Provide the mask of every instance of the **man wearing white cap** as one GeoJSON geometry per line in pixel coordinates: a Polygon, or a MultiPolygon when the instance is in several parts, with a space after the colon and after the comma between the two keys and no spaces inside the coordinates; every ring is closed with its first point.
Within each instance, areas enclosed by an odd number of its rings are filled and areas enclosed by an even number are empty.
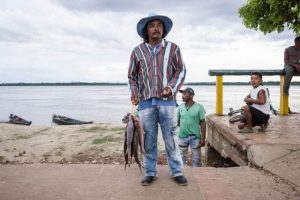
{"type": "Polygon", "coordinates": [[[171,29],[173,24],[170,18],[160,15],[154,15],[144,18],[139,21],[137,25],[137,32],[143,38],[144,42],[136,47],[132,51],[128,73],[129,84],[131,93],[131,101],[133,105],[139,105],[140,117],[145,133],[145,155],[144,160],[146,173],[141,182],[142,186],[150,185],[157,176],[157,163],[158,153],[157,146],[158,124],[160,124],[165,145],[167,158],[170,169],[170,174],[179,185],[187,185],[187,179],[182,175],[183,164],[178,144],[178,139],[176,133],[177,126],[176,117],[176,94],[184,82],[186,72],[184,63],[182,59],[179,47],[175,44],[164,39],[171,29]]]}

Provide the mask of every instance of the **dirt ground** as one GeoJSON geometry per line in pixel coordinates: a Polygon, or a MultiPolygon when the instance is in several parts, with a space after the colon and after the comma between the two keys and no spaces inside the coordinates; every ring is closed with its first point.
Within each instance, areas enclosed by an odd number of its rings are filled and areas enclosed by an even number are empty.
{"type": "MultiPolygon", "coordinates": [[[[0,124],[0,162],[4,166],[12,164],[12,167],[19,164],[34,163],[39,163],[86,164],[109,164],[117,167],[117,165],[124,164],[123,151],[123,145],[125,124],[96,124],[73,126],[26,126],[6,124],[0,124]]],[[[299,199],[299,188],[277,177],[250,167],[230,167],[231,163],[225,160],[226,165],[230,168],[224,168],[224,163],[217,171],[220,176],[232,190],[238,199],[299,199]]],[[[164,146],[160,133],[158,140],[159,158],[159,164],[166,164],[164,146]]],[[[219,163],[215,163],[216,167],[220,167],[219,163]]],[[[210,179],[218,178],[213,175],[210,179]]],[[[213,181],[211,187],[213,188],[215,183],[213,181]]],[[[86,165],[89,166],[99,166],[97,165],[86,165]]],[[[134,164],[133,168],[137,168],[134,164]]]]}
{"type": "MultiPolygon", "coordinates": [[[[88,163],[95,164],[99,163],[110,164],[120,164],[124,163],[123,152],[124,130],[126,125],[122,124],[97,124],[66,126],[27,126],[7,124],[0,124],[0,161],[2,164],[43,163],[88,163]]],[[[159,135],[158,143],[159,153],[159,164],[166,164],[164,150],[164,146],[160,133],[159,135]]]]}

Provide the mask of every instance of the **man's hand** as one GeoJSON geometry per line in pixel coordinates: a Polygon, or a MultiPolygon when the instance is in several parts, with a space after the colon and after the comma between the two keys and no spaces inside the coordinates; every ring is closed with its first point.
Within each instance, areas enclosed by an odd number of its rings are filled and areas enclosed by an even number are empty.
{"type": "Polygon", "coordinates": [[[251,105],[253,103],[252,98],[246,97],[244,100],[246,104],[251,105]]]}
{"type": "Polygon", "coordinates": [[[162,97],[165,98],[172,96],[172,92],[170,88],[170,86],[169,88],[168,86],[164,88],[162,93],[161,94],[162,97]]]}
{"type": "Polygon", "coordinates": [[[204,147],[205,145],[205,141],[204,140],[200,140],[200,147],[204,147]]]}
{"type": "Polygon", "coordinates": [[[131,98],[131,102],[133,105],[137,105],[139,102],[139,98],[135,96],[132,96],[131,98]]]}

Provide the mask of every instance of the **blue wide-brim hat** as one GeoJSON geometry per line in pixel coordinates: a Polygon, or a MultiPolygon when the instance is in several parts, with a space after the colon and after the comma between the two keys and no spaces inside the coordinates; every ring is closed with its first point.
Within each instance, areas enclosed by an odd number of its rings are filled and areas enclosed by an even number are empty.
{"type": "Polygon", "coordinates": [[[169,17],[160,15],[152,14],[150,16],[143,18],[137,23],[137,31],[140,36],[144,39],[146,39],[145,30],[146,27],[149,22],[154,20],[158,20],[162,21],[164,26],[164,30],[163,37],[165,37],[170,31],[173,25],[173,23],[171,19],[169,17]]]}

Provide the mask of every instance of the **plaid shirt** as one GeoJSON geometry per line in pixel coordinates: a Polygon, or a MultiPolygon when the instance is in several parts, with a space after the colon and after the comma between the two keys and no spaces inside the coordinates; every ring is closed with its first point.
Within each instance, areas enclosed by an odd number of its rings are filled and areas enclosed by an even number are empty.
{"type": "Polygon", "coordinates": [[[167,99],[170,100],[175,100],[176,94],[182,85],[184,81],[186,73],[184,62],[183,62],[179,47],[175,44],[164,40],[163,39],[161,48],[155,53],[149,44],[143,43],[133,49],[130,59],[130,63],[128,73],[129,85],[132,97],[133,96],[139,97],[140,100],[146,100],[154,97],[158,98],[162,98],[161,94],[164,87],[168,86],[172,91],[172,96],[167,99]]]}

